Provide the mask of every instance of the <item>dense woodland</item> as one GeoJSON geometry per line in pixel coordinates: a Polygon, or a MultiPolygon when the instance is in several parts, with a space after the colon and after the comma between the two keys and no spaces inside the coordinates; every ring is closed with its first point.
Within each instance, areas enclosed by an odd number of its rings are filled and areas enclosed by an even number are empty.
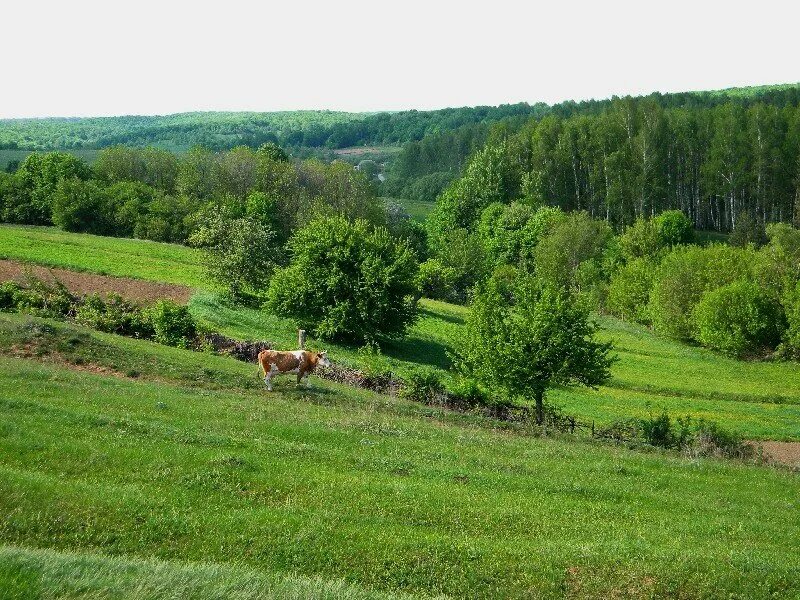
{"type": "Polygon", "coordinates": [[[296,111],[269,113],[188,113],[165,116],[137,116],[94,118],[0,119],[0,149],[21,149],[38,150],[100,148],[116,145],[141,146],[153,145],[173,149],[184,149],[199,145],[215,150],[224,150],[243,145],[255,148],[265,143],[274,143],[286,148],[342,148],[361,145],[396,144],[422,139],[427,134],[454,129],[467,124],[492,122],[515,116],[538,116],[549,110],[545,104],[530,105],[521,103],[494,107],[475,107],[453,108],[431,111],[405,111],[390,113],[348,113],[329,111],[296,111]]]}

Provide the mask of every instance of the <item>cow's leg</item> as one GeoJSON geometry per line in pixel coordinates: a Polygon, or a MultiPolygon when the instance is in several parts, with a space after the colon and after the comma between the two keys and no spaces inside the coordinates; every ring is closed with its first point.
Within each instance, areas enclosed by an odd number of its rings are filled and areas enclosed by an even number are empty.
{"type": "Polygon", "coordinates": [[[264,380],[267,387],[268,391],[273,391],[271,380],[273,375],[277,373],[279,370],[275,364],[271,364],[268,373],[265,368],[265,375],[264,380]]]}

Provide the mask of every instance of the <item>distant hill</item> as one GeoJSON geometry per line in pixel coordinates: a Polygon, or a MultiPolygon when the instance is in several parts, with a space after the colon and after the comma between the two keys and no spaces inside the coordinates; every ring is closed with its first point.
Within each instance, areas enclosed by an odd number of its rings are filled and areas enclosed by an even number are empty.
{"type": "MultiPolygon", "coordinates": [[[[496,106],[461,107],[427,111],[412,110],[395,112],[355,113],[327,111],[245,112],[197,112],[160,116],[131,116],[76,118],[59,117],[34,119],[0,119],[0,150],[94,149],[120,144],[135,146],[153,145],[173,150],[182,150],[197,144],[221,151],[239,145],[256,146],[266,142],[273,142],[288,148],[322,148],[335,149],[367,145],[400,145],[476,124],[487,125],[501,121],[522,121],[552,113],[563,117],[579,113],[593,113],[603,110],[613,99],[580,101],[567,101],[555,105],[521,103],[496,106]]],[[[649,95],[665,107],[704,105],[733,100],[749,103],[762,100],[771,104],[796,104],[800,98],[800,84],[779,84],[712,91],[649,95]]]]}
{"type": "Polygon", "coordinates": [[[220,112],[186,113],[163,116],[136,116],[73,118],[13,119],[0,120],[0,149],[13,150],[94,149],[120,144],[135,146],[153,145],[173,150],[182,150],[197,144],[218,150],[227,149],[239,145],[255,146],[268,142],[291,148],[302,147],[335,149],[368,144],[397,144],[420,139],[427,134],[475,123],[488,123],[515,116],[529,117],[546,112],[548,107],[543,104],[533,106],[523,103],[493,107],[475,107],[422,111],[415,110],[392,113],[352,113],[328,111],[297,111],[262,113],[248,112],[220,112]]]}

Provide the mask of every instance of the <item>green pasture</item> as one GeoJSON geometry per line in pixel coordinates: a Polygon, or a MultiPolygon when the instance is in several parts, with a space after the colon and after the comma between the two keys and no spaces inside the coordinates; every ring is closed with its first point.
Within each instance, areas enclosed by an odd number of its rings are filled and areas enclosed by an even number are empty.
{"type": "Polygon", "coordinates": [[[800,481],[788,471],[710,459],[693,460],[659,452],[646,453],[577,439],[542,439],[480,419],[312,379],[308,390],[283,379],[271,395],[260,388],[252,364],[100,333],[70,325],[18,315],[1,315],[1,347],[26,348],[33,358],[0,357],[0,586],[36,598],[40,590],[67,589],[70,597],[167,597],[166,586],[191,597],[253,597],[258,589],[268,597],[360,597],[380,591],[482,598],[578,597],[583,598],[641,597],[775,598],[799,595],[800,481]],[[119,374],[86,372],[89,357],[119,374]]]}
{"type": "Polygon", "coordinates": [[[208,279],[205,275],[200,252],[185,246],[133,239],[119,238],[65,232],[53,227],[0,225],[0,258],[26,261],[49,266],[116,276],[121,276],[198,287],[208,286],[208,279]]]}

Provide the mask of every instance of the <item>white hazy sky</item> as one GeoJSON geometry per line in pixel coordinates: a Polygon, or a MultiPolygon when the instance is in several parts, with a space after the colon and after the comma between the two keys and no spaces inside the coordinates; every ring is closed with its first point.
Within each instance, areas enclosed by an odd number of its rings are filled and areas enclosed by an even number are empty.
{"type": "Polygon", "coordinates": [[[595,98],[623,95],[800,81],[796,3],[761,0],[757,2],[668,1],[514,2],[503,0],[475,3],[434,0],[387,2],[284,0],[280,2],[229,0],[221,2],[41,0],[7,2],[0,10],[0,117],[159,114],[200,110],[257,110],[328,109],[358,111],[388,110],[595,98]]]}

